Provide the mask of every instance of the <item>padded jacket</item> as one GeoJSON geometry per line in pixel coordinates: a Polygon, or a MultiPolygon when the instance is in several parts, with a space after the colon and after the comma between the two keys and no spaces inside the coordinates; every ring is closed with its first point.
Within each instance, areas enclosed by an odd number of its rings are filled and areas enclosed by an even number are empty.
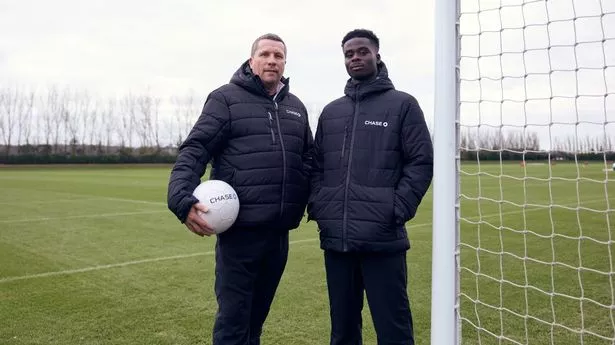
{"type": "Polygon", "coordinates": [[[312,164],[311,193],[308,209],[308,217],[317,221],[322,249],[342,252],[395,252],[410,249],[405,223],[413,217],[431,183],[433,172],[433,149],[430,135],[421,109],[416,99],[407,93],[395,90],[384,63],[380,63],[377,79],[359,84],[349,80],[345,88],[345,95],[327,105],[320,116],[315,138],[312,164]]]}
{"type": "Polygon", "coordinates": [[[246,60],[235,73],[229,83],[215,90],[209,94],[203,108],[202,113],[185,141],[180,145],[178,157],[171,173],[168,186],[168,208],[184,223],[192,205],[198,201],[192,194],[204,173],[208,162],[212,161],[211,179],[223,180],[231,185],[238,194],[240,209],[234,228],[265,228],[290,231],[298,226],[304,214],[309,194],[309,156],[313,141],[305,106],[297,97],[289,92],[289,79],[282,79],[283,86],[273,98],[266,91],[260,78],[253,74],[246,60]]]}

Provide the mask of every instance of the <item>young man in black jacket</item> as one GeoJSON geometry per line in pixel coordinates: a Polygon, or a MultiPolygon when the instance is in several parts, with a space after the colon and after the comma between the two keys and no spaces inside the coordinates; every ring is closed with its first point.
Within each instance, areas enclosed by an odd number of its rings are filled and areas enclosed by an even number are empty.
{"type": "Polygon", "coordinates": [[[208,236],[214,233],[207,223],[198,216],[197,211],[207,212],[206,208],[192,194],[204,173],[208,162],[213,162],[210,178],[226,181],[236,190],[240,203],[239,217],[230,229],[217,236],[215,292],[219,306],[213,330],[213,345],[259,345],[262,328],[287,261],[288,249],[288,231],[297,227],[302,219],[309,194],[309,153],[313,141],[305,106],[297,97],[290,93],[288,79],[283,77],[286,58],[286,47],[280,36],[268,34],[257,38],[253,45],[250,59],[243,63],[233,76],[230,82],[209,94],[200,116],[186,140],[180,147],[177,160],[172,170],[168,187],[168,207],[189,230],[200,236],[208,236]]]}
{"type": "Polygon", "coordinates": [[[433,150],[429,132],[417,100],[409,94],[395,90],[379,52],[379,38],[369,30],[358,29],[348,33],[342,40],[346,69],[351,78],[347,82],[344,96],[326,105],[319,119],[314,144],[312,187],[308,209],[309,218],[317,220],[324,255],[330,307],[332,345],[353,345],[362,343],[362,321],[363,295],[366,291],[379,345],[414,344],[412,319],[407,292],[407,277],[406,254],[410,246],[404,224],[413,218],[432,180],[433,150]]]}

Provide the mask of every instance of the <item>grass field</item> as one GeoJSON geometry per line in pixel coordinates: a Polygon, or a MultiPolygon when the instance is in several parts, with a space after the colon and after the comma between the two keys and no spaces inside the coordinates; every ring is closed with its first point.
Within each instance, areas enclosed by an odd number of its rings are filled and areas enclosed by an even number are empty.
{"type": "Polygon", "coordinates": [[[604,165],[594,164],[587,165],[559,164],[551,167],[545,164],[528,165],[524,168],[516,164],[504,165],[471,165],[463,167],[462,181],[461,264],[461,309],[464,344],[615,344],[613,268],[613,252],[612,233],[615,228],[615,180],[612,172],[605,171],[604,165]]]}
{"type": "MultiPolygon", "coordinates": [[[[0,344],[209,344],[216,305],[213,293],[213,238],[202,239],[188,232],[166,208],[166,185],[170,167],[0,167],[0,344]]],[[[614,227],[615,181],[605,182],[606,174],[598,164],[579,169],[582,176],[600,182],[581,181],[577,190],[575,165],[553,166],[554,181],[550,184],[539,180],[516,180],[526,175],[538,178],[549,177],[549,166],[487,165],[465,165],[462,177],[462,290],[463,344],[500,344],[495,336],[503,335],[522,344],[551,344],[550,329],[554,322],[553,344],[581,343],[575,333],[559,327],[583,328],[608,338],[614,338],[611,233],[614,227]],[[570,208],[544,208],[551,203],[570,208]],[[554,260],[562,265],[543,264],[554,260]]],[[[264,330],[263,344],[327,344],[329,331],[328,306],[322,256],[314,223],[304,223],[291,234],[290,259],[264,330]]],[[[429,192],[416,218],[407,225],[413,247],[408,258],[410,296],[414,315],[417,344],[429,345],[430,322],[431,236],[432,200],[429,192]]],[[[365,344],[377,344],[367,307],[364,314],[365,344]]],[[[585,335],[584,344],[612,344],[593,335],[585,335]]],[[[515,344],[503,338],[501,344],[515,344]]]]}

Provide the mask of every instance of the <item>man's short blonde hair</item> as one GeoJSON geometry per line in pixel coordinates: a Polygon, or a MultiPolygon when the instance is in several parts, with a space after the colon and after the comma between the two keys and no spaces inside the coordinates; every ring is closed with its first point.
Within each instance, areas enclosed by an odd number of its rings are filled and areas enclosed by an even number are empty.
{"type": "Polygon", "coordinates": [[[255,56],[254,55],[258,47],[258,43],[262,40],[271,40],[281,42],[284,46],[284,53],[286,57],[287,53],[287,52],[285,43],[280,36],[277,35],[272,33],[267,33],[257,38],[253,43],[251,50],[251,56],[255,56]]]}

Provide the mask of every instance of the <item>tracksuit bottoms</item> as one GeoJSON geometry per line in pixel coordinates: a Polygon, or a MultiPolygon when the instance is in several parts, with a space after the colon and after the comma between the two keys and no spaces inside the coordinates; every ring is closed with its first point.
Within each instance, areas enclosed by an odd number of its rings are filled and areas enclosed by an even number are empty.
{"type": "Polygon", "coordinates": [[[218,306],[213,329],[213,345],[259,345],[262,327],[269,312],[274,296],[287,262],[289,241],[288,236],[288,231],[271,231],[267,229],[229,229],[228,231],[218,235],[216,244],[215,289],[218,306]]]}
{"type": "Polygon", "coordinates": [[[407,292],[407,274],[406,251],[395,253],[343,253],[326,250],[324,254],[326,274],[330,306],[331,330],[330,345],[362,345],[362,311],[365,291],[376,333],[378,345],[414,345],[412,317],[407,292]]]}

